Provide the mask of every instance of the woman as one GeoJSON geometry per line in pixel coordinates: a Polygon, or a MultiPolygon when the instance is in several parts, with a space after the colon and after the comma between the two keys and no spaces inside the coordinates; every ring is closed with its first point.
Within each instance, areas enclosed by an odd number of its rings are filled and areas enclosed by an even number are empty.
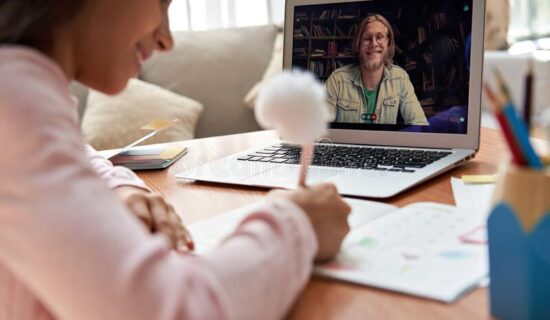
{"type": "MultiPolygon", "coordinates": [[[[260,210],[252,213],[216,251],[202,257],[174,253],[166,237],[149,234],[141,221],[135,218],[108,187],[116,187],[116,176],[103,175],[105,182],[97,172],[106,172],[87,156],[76,120],[76,107],[67,87],[70,80],[77,80],[94,89],[107,93],[116,93],[124,88],[129,78],[138,73],[141,65],[153,52],[170,49],[172,40],[167,29],[167,0],[0,0],[0,145],[4,150],[0,162],[0,318],[65,319],[252,319],[281,318],[309,277],[313,260],[328,259],[335,255],[346,232],[349,209],[331,185],[323,185],[271,197],[260,210]]],[[[153,201],[164,206],[164,217],[169,216],[170,207],[158,198],[153,201]]]]}

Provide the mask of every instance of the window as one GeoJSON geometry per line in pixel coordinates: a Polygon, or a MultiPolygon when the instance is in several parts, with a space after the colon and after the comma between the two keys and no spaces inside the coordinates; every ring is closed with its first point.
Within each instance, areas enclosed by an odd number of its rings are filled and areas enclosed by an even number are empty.
{"type": "Polygon", "coordinates": [[[282,24],[284,16],[284,0],[173,0],[169,13],[171,30],[175,31],[180,30],[200,30],[268,24],[271,23],[282,24]]]}
{"type": "Polygon", "coordinates": [[[550,37],[550,0],[510,0],[511,9],[510,13],[511,18],[509,32],[508,36],[510,43],[523,40],[532,40],[541,38],[550,37]]]}

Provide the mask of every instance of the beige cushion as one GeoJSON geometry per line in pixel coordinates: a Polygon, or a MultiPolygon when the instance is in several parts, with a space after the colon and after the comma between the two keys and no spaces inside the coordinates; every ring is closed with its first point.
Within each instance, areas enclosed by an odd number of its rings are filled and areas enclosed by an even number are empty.
{"type": "Polygon", "coordinates": [[[139,128],[152,121],[159,119],[171,119],[178,118],[182,121],[143,143],[148,144],[190,139],[194,138],[196,124],[203,109],[202,105],[198,102],[151,84],[138,80],[133,79],[129,83],[127,88],[121,93],[114,96],[110,96],[91,90],[88,97],[87,108],[82,121],[82,129],[85,139],[95,148],[99,150],[118,148],[125,146],[150,132],[139,128]]]}
{"type": "Polygon", "coordinates": [[[254,108],[255,102],[262,85],[263,81],[268,79],[281,72],[283,68],[283,45],[284,41],[283,34],[281,31],[276,37],[274,46],[273,51],[270,62],[262,77],[261,81],[256,83],[252,88],[247,94],[244,99],[245,105],[251,108],[254,108]]]}
{"type": "Polygon", "coordinates": [[[277,26],[270,25],[219,30],[197,31],[182,31],[174,33],[175,47],[172,51],[156,55],[145,64],[140,77],[144,80],[201,102],[206,107],[197,127],[196,136],[202,137],[252,131],[260,129],[254,118],[253,111],[246,107],[243,102],[244,97],[253,85],[261,79],[271,57],[275,38],[278,31],[277,26]]]}
{"type": "Polygon", "coordinates": [[[500,50],[508,48],[507,37],[510,15],[510,6],[508,0],[488,0],[486,3],[485,28],[484,43],[484,50],[500,50]]]}

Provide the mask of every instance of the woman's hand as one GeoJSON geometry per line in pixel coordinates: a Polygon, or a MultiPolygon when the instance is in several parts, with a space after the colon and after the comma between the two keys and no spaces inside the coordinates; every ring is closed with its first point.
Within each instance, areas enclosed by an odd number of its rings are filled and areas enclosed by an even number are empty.
{"type": "Polygon", "coordinates": [[[270,197],[280,198],[281,197],[289,199],[301,207],[309,218],[318,239],[319,249],[316,255],[315,261],[324,261],[333,258],[338,252],[344,238],[349,231],[348,216],[351,210],[350,206],[344,202],[342,198],[338,193],[336,188],[333,184],[326,183],[291,191],[287,191],[277,190],[270,193],[270,197]]]}
{"type": "Polygon", "coordinates": [[[121,186],[114,189],[116,193],[134,215],[141,220],[151,233],[161,233],[167,236],[171,242],[173,248],[179,251],[192,251],[194,247],[190,234],[184,226],[180,218],[176,213],[174,208],[158,193],[150,192],[143,189],[131,186],[121,186]]]}

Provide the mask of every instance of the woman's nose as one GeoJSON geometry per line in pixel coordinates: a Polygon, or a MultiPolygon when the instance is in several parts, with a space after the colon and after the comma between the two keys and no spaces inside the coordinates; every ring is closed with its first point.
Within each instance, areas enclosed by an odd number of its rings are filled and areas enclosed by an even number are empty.
{"type": "Polygon", "coordinates": [[[173,49],[174,45],[174,43],[172,35],[167,26],[160,26],[155,32],[154,37],[156,48],[157,50],[162,51],[169,51],[173,49]]]}

